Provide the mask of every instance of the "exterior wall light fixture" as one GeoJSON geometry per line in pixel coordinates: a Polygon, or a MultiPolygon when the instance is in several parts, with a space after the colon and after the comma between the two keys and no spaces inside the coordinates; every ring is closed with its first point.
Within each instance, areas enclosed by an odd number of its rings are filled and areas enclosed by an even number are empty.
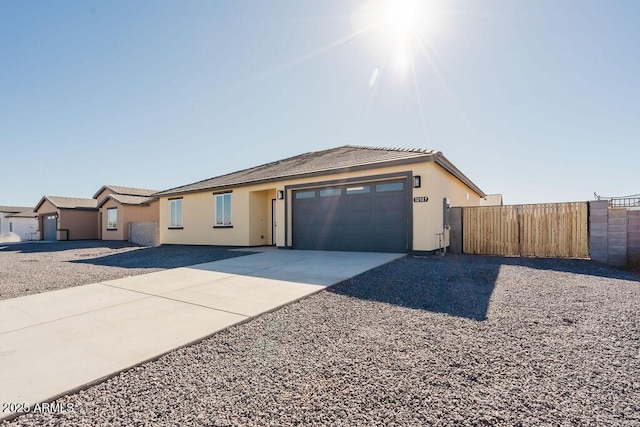
{"type": "Polygon", "coordinates": [[[420,188],[421,186],[421,176],[417,175],[413,177],[413,187],[416,188],[420,188]]]}
{"type": "Polygon", "coordinates": [[[277,190],[277,199],[280,200],[284,199],[284,191],[282,190],[277,190]]]}

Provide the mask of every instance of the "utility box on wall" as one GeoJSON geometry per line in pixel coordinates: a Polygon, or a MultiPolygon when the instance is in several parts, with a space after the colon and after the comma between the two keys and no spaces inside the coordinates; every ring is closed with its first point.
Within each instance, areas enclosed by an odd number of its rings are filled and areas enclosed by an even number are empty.
{"type": "Polygon", "coordinates": [[[443,198],[443,226],[444,228],[448,228],[450,226],[451,222],[450,213],[451,207],[451,203],[449,198],[443,198]]]}

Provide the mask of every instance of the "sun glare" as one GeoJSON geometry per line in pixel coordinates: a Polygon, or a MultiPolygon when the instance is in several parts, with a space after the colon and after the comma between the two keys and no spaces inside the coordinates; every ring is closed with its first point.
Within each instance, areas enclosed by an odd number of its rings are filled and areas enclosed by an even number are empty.
{"type": "Polygon", "coordinates": [[[372,31],[382,31],[389,37],[406,36],[423,30],[427,23],[424,7],[424,1],[416,0],[378,0],[367,3],[361,10],[361,25],[372,31]]]}
{"type": "Polygon", "coordinates": [[[440,30],[442,23],[442,5],[440,1],[436,0],[368,0],[354,14],[354,25],[357,29],[369,34],[372,45],[377,49],[389,53],[389,65],[407,78],[409,68],[413,62],[413,55],[424,50],[423,45],[440,30]]]}
{"type": "Polygon", "coordinates": [[[389,0],[382,5],[380,20],[381,24],[387,27],[388,30],[398,35],[405,36],[411,33],[419,30],[419,24],[421,20],[421,2],[413,0],[400,0],[393,1],[389,0]]]}

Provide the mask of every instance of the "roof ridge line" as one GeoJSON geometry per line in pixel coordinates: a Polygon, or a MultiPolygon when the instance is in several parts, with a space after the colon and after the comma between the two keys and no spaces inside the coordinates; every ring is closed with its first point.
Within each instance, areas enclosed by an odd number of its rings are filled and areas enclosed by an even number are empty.
{"type": "Polygon", "coordinates": [[[411,152],[427,154],[434,154],[440,151],[433,149],[415,148],[393,147],[369,146],[349,144],[342,147],[357,148],[375,150],[386,151],[407,152],[411,152]]]}

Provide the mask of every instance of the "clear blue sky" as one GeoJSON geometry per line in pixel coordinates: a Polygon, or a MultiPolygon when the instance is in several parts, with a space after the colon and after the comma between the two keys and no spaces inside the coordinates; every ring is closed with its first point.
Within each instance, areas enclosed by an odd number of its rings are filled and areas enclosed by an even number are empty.
{"type": "Polygon", "coordinates": [[[0,0],[0,204],[35,205],[44,194],[89,197],[103,184],[165,189],[310,151],[350,144],[438,149],[487,193],[503,193],[506,203],[587,200],[598,195],[640,194],[640,2],[635,0],[422,1],[421,22],[411,21],[404,56],[398,54],[398,30],[371,19],[370,1],[18,1],[0,0]]]}

